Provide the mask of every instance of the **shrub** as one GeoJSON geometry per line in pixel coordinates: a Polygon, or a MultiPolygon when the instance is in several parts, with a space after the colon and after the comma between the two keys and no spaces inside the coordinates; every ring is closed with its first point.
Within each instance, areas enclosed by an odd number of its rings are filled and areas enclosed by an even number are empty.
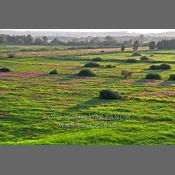
{"type": "Polygon", "coordinates": [[[150,59],[149,62],[153,63],[157,63],[156,62],[154,59],[150,59]]]}
{"type": "Polygon", "coordinates": [[[110,65],[105,65],[105,68],[114,68],[116,66],[112,65],[108,64],[110,65]]]}
{"type": "Polygon", "coordinates": [[[135,51],[133,53],[132,51],[132,56],[141,56],[141,54],[139,52],[135,51]]]}
{"type": "Polygon", "coordinates": [[[82,69],[84,70],[80,70],[80,73],[79,71],[78,76],[88,77],[92,77],[96,75],[90,70],[88,69],[82,69]]]}
{"type": "Polygon", "coordinates": [[[57,69],[54,69],[50,71],[49,74],[56,74],[54,75],[58,74],[58,73],[57,69]]]}
{"type": "Polygon", "coordinates": [[[100,93],[100,98],[103,99],[120,99],[121,97],[118,92],[114,92],[111,90],[101,90],[100,93]]]}
{"type": "Polygon", "coordinates": [[[86,67],[100,67],[100,64],[94,62],[90,62],[88,63],[87,63],[83,66],[86,67]]]}
{"type": "Polygon", "coordinates": [[[148,79],[154,79],[158,80],[162,78],[161,77],[159,74],[154,73],[151,73],[147,74],[145,78],[148,79]]]}
{"type": "Polygon", "coordinates": [[[172,81],[175,80],[175,74],[172,74],[170,75],[168,80],[172,81]]]}
{"type": "Polygon", "coordinates": [[[8,54],[8,58],[15,58],[15,54],[11,53],[12,54],[8,54]]]}
{"type": "Polygon", "coordinates": [[[131,76],[132,74],[133,73],[125,70],[122,70],[121,72],[121,76],[122,75],[126,78],[131,76]]]}
{"type": "MultiPolygon", "coordinates": [[[[152,65],[151,67],[150,65],[150,70],[158,70],[162,69],[161,65],[152,65]]],[[[163,65],[163,67],[164,67],[164,66],[163,65]]]]}
{"type": "Polygon", "coordinates": [[[157,68],[157,66],[155,65],[151,65],[149,69],[152,70],[156,70],[157,68]]]}
{"type": "Polygon", "coordinates": [[[140,59],[142,61],[149,61],[150,59],[146,56],[141,56],[140,59]]]}
{"type": "Polygon", "coordinates": [[[97,58],[93,58],[92,61],[98,61],[96,62],[101,61],[103,60],[103,59],[99,57],[95,57],[97,58]]]}
{"type": "Polygon", "coordinates": [[[159,65],[152,65],[150,66],[150,70],[164,70],[171,69],[171,66],[167,64],[163,64],[159,65]]]}
{"type": "Polygon", "coordinates": [[[129,63],[136,63],[138,61],[135,59],[127,59],[126,62],[129,63]]]}
{"type": "Polygon", "coordinates": [[[0,72],[10,72],[10,69],[8,68],[2,67],[1,69],[0,67],[0,72]]]}
{"type": "Polygon", "coordinates": [[[171,69],[171,66],[167,64],[162,64],[158,67],[161,69],[171,69]]]}

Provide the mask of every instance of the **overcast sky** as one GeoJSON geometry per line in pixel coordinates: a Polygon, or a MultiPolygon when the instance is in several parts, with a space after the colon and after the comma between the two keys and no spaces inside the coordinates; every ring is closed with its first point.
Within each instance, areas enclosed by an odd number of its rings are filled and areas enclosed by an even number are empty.
{"type": "Polygon", "coordinates": [[[118,32],[125,31],[131,33],[139,33],[143,34],[154,33],[159,33],[173,31],[175,32],[175,29],[0,29],[1,30],[8,30],[23,31],[57,31],[72,32],[118,32]]]}

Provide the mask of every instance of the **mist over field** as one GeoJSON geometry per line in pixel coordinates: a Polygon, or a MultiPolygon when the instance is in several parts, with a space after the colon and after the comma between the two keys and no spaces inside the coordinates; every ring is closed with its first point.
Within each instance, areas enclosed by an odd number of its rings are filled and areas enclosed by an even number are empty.
{"type": "Polygon", "coordinates": [[[0,34],[22,35],[26,35],[30,34],[33,36],[46,36],[44,35],[53,36],[71,36],[71,37],[75,36],[79,37],[86,36],[99,36],[104,37],[109,35],[114,36],[136,36],[142,34],[146,35],[147,36],[154,36],[152,35],[158,36],[171,37],[175,37],[175,30],[173,29],[7,29],[9,30],[4,29],[0,29],[0,34]]]}
{"type": "Polygon", "coordinates": [[[0,32],[0,34],[17,35],[31,35],[35,37],[47,36],[48,37],[72,37],[70,38],[79,37],[77,38],[84,37],[104,37],[109,36],[122,38],[122,37],[126,39],[131,37],[135,37],[141,35],[143,35],[147,37],[162,37],[164,38],[175,37],[175,30],[171,29],[167,29],[161,30],[152,29],[145,30],[147,29],[141,30],[143,29],[137,30],[139,29],[133,30],[135,29],[116,29],[118,30],[110,29],[95,29],[97,30],[89,29],[90,30],[84,29],[60,29],[59,30],[53,29],[29,29],[12,29],[4,30],[6,29],[1,29],[0,32]]]}

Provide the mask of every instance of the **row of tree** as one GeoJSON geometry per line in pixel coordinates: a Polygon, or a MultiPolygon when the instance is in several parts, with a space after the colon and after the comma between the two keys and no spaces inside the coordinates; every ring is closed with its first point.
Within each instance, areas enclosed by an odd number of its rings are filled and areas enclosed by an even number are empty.
{"type": "Polygon", "coordinates": [[[159,50],[168,50],[175,49],[175,39],[170,39],[172,40],[162,40],[157,42],[157,44],[153,41],[149,43],[149,46],[150,50],[158,49],[159,50]]]}
{"type": "Polygon", "coordinates": [[[149,42],[151,43],[146,43],[144,44],[137,40],[133,41],[130,40],[122,42],[117,42],[113,37],[109,36],[104,37],[103,41],[100,41],[98,37],[95,37],[88,41],[81,41],[77,39],[75,39],[71,41],[65,42],[61,41],[56,38],[55,38],[50,41],[49,41],[48,37],[40,37],[34,38],[30,35],[20,35],[18,36],[1,34],[0,37],[0,44],[17,44],[36,45],[61,45],[76,46],[95,47],[121,47],[121,51],[125,51],[125,47],[133,47],[133,50],[137,50],[140,46],[149,46],[150,50],[153,50],[157,48],[158,50],[169,49],[175,49],[175,39],[168,40],[164,40],[158,41],[157,43],[154,41],[149,42]]]}
{"type": "MultiPolygon", "coordinates": [[[[139,47],[139,41],[137,39],[136,41],[134,41],[133,45],[132,48],[133,46],[133,51],[137,51],[139,47]]],[[[121,51],[125,51],[126,45],[123,43],[121,46],[121,51]]]]}
{"type": "Polygon", "coordinates": [[[172,40],[164,40],[157,42],[157,49],[162,50],[166,50],[175,49],[175,39],[170,39],[172,40]]]}
{"type": "MultiPolygon", "coordinates": [[[[102,38],[96,37],[94,37],[90,39],[88,39],[88,37],[85,39],[81,40],[81,38],[75,38],[70,41],[64,42],[61,41],[56,38],[51,41],[50,44],[55,45],[63,45],[74,46],[78,46],[95,47],[120,47],[122,43],[123,42],[118,41],[112,37],[111,36],[107,36],[102,38]]],[[[128,47],[131,46],[131,41],[125,41],[125,45],[128,47]]]]}
{"type": "MultiPolygon", "coordinates": [[[[80,39],[82,38],[75,38],[71,40],[67,41],[61,41],[57,38],[53,38],[49,40],[49,38],[47,37],[39,37],[35,38],[30,35],[19,35],[17,36],[13,35],[9,35],[1,34],[0,37],[0,44],[9,44],[34,45],[59,45],[76,46],[95,47],[121,47],[122,44],[126,46],[124,47],[132,47],[133,45],[134,40],[122,41],[124,42],[118,41],[114,38],[110,36],[103,37],[101,38],[97,37],[93,37],[89,39],[88,37],[83,40],[80,39]]],[[[141,46],[141,43],[140,44],[141,46]]]]}
{"type": "Polygon", "coordinates": [[[0,44],[27,44],[29,45],[34,44],[39,45],[43,44],[43,45],[48,43],[48,39],[47,37],[35,38],[34,38],[30,35],[25,36],[25,35],[14,36],[13,34],[12,36],[3,34],[1,35],[0,36],[0,44]]]}
{"type": "MultiPolygon", "coordinates": [[[[149,44],[149,49],[152,50],[156,50],[154,49],[161,50],[168,50],[175,49],[175,39],[170,39],[172,40],[163,40],[159,41],[156,43],[155,41],[151,41],[149,44]]],[[[140,41],[136,40],[133,45],[133,50],[137,50],[139,47],[139,42],[140,41]]],[[[125,46],[126,45],[122,44],[121,49],[121,51],[124,51],[125,50],[125,46]]]]}

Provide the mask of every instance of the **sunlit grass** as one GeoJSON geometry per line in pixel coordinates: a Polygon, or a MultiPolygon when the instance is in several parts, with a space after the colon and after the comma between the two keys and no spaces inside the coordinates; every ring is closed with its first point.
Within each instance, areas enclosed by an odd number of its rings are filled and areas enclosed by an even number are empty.
{"type": "MultiPolygon", "coordinates": [[[[58,50],[51,50],[45,46],[41,47],[27,46],[0,46],[0,52],[4,54],[12,50],[17,53],[15,59],[0,58],[0,67],[5,67],[10,68],[12,72],[6,76],[0,72],[0,144],[88,144],[109,145],[113,144],[117,145],[126,144],[175,144],[175,129],[174,125],[175,117],[175,90],[174,92],[175,82],[167,81],[169,75],[175,73],[175,51],[154,51],[152,59],[170,64],[172,69],[164,71],[157,70],[155,71],[149,70],[150,65],[160,63],[140,62],[128,64],[124,61],[132,56],[130,51],[122,53],[113,48],[107,49],[105,53],[101,53],[102,49],[58,50]],[[103,67],[90,69],[96,74],[96,77],[91,77],[83,78],[76,75],[80,70],[84,68],[84,64],[93,58],[98,56],[104,59],[98,64],[103,65],[111,64],[116,66],[113,68],[107,68],[103,67]],[[120,93],[124,98],[120,100],[102,100],[98,98],[100,89],[111,89],[120,93]],[[154,72],[158,73],[162,76],[161,80],[155,81],[145,80],[145,75],[150,72],[154,72]],[[121,76],[121,70],[133,71],[133,75],[127,79],[121,76]],[[58,69],[58,75],[49,75],[48,72],[53,69],[58,69]],[[20,51],[27,48],[28,52],[20,51]],[[49,50],[40,50],[44,48],[49,50]]],[[[141,51],[142,55],[151,56],[150,51],[141,51]]],[[[141,57],[131,57],[139,60],[141,57]]]]}

